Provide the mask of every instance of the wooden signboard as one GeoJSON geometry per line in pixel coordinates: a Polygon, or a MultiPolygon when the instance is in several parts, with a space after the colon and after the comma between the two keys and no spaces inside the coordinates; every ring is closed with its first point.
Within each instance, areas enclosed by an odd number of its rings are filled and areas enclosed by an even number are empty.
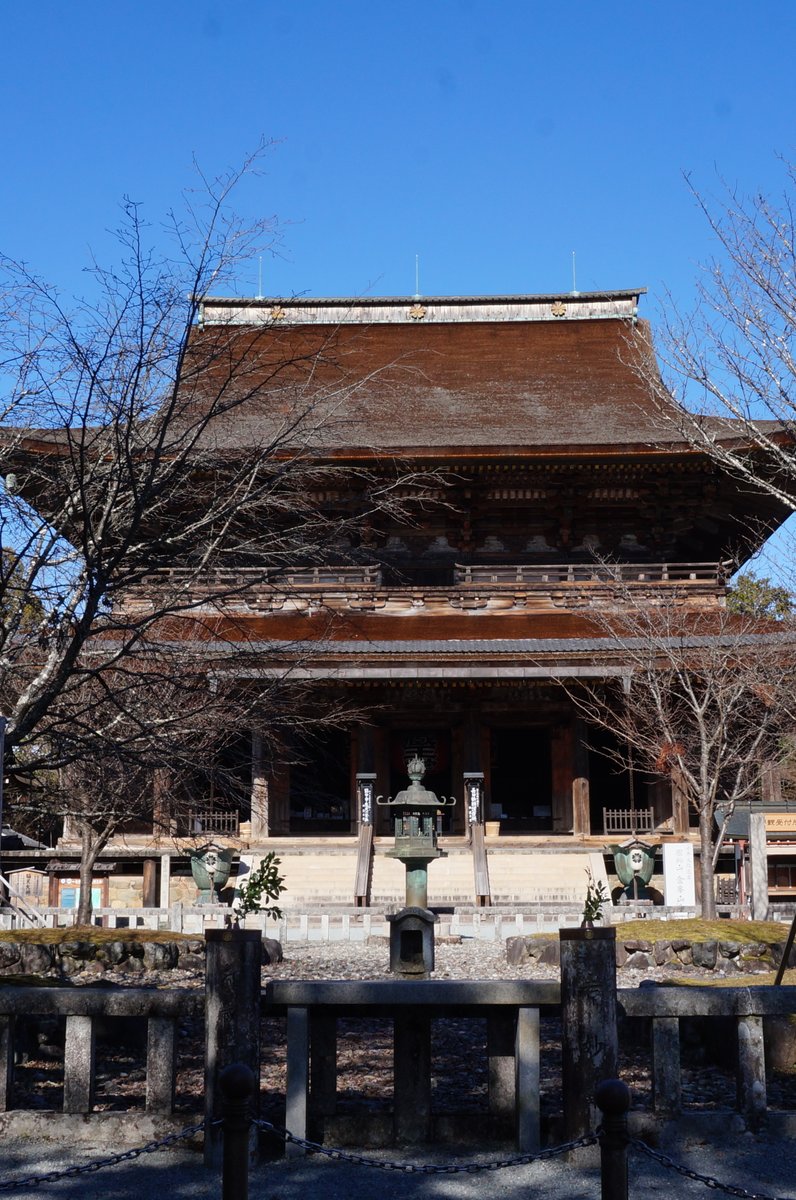
{"type": "Polygon", "coordinates": [[[49,877],[46,872],[34,869],[21,869],[10,872],[8,878],[12,889],[10,893],[10,902],[12,906],[17,906],[20,902],[20,898],[27,904],[37,908],[48,905],[49,899],[49,877]]]}
{"type": "Polygon", "coordinates": [[[790,813],[765,813],[765,828],[767,833],[771,832],[784,833],[796,833],[796,812],[790,813]]]}

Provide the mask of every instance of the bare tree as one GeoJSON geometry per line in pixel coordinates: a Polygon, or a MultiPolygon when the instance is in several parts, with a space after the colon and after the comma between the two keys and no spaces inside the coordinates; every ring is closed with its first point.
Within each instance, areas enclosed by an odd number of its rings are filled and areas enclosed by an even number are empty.
{"type": "Polygon", "coordinates": [[[777,200],[760,194],[749,199],[725,188],[725,199],[715,204],[690,187],[707,220],[717,243],[717,256],[705,265],[697,284],[699,301],[694,313],[680,316],[674,303],[663,313],[659,349],[667,377],[664,386],[656,379],[664,419],[677,424],[684,437],[754,489],[763,489],[791,510],[796,509],[796,214],[794,210],[795,164],[784,163],[783,195],[777,200]],[[671,406],[670,388],[679,406],[671,406]]]}
{"type": "MultiPolygon", "coordinates": [[[[79,818],[84,835],[84,873],[143,786],[146,771],[196,755],[211,716],[218,736],[235,713],[207,691],[208,668],[251,653],[244,627],[229,617],[230,602],[247,590],[253,576],[275,587],[286,570],[339,559],[362,523],[388,513],[400,519],[424,487],[419,477],[371,473],[333,460],[323,449],[344,408],[363,381],[335,368],[336,330],[327,328],[309,340],[292,337],[267,318],[256,330],[230,322],[203,326],[202,299],[211,289],[233,288],[237,271],[274,233],[267,221],[244,227],[228,206],[240,171],[205,186],[169,224],[175,254],[159,258],[146,246],[146,230],[136,204],[125,203],[120,231],[121,260],[113,269],[93,268],[88,299],[70,306],[23,264],[3,259],[0,298],[0,476],[0,705],[9,718],[5,743],[21,782],[58,770],[76,785],[71,799],[61,790],[62,811],[79,818]],[[127,806],[107,803],[112,791],[128,796],[127,806]]],[[[268,729],[277,725],[291,694],[285,687],[276,706],[270,683],[248,700],[252,710],[267,695],[268,729]]]]}
{"type": "Polygon", "coordinates": [[[672,781],[683,792],[699,826],[702,909],[704,917],[715,917],[714,874],[726,827],[737,803],[759,795],[761,769],[765,763],[777,762],[786,755],[793,714],[791,701],[796,661],[796,633],[781,622],[762,623],[758,618],[736,614],[719,605],[701,610],[689,607],[680,595],[662,599],[622,584],[616,571],[611,604],[592,610],[589,615],[606,641],[605,649],[625,667],[623,689],[584,683],[569,690],[575,702],[588,721],[615,733],[617,741],[614,756],[625,768],[637,768],[672,781]]]}

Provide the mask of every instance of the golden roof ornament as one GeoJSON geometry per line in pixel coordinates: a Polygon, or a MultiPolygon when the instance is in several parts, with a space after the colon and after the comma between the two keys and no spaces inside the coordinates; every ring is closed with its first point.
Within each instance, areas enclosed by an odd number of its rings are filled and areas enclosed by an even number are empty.
{"type": "Polygon", "coordinates": [[[284,319],[286,315],[284,308],[280,306],[276,306],[271,309],[270,314],[271,320],[276,321],[284,319]]]}
{"type": "Polygon", "coordinates": [[[558,300],[551,305],[551,314],[555,317],[559,318],[565,316],[567,311],[567,306],[560,300],[558,300]]]}
{"type": "Polygon", "coordinates": [[[421,304],[416,302],[409,310],[408,314],[411,319],[416,320],[421,320],[427,315],[427,308],[421,304]]]}

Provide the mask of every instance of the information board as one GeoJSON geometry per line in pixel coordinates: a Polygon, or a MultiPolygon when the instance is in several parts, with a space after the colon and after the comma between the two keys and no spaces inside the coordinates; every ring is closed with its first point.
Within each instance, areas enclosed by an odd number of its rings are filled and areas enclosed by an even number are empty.
{"type": "Polygon", "coordinates": [[[677,907],[693,907],[696,903],[693,846],[688,842],[674,843],[667,843],[663,845],[664,890],[665,905],[677,907]]]}

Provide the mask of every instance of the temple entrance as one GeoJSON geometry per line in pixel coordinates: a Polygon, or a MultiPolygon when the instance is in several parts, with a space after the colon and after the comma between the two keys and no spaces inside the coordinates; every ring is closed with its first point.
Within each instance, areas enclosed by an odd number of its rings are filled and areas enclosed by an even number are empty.
{"type": "Polygon", "coordinates": [[[290,805],[290,834],[313,833],[344,834],[349,833],[351,805],[351,778],[350,735],[346,730],[327,730],[315,736],[299,749],[300,761],[291,764],[289,793],[290,805]]]}
{"type": "Polygon", "coordinates": [[[492,813],[500,818],[502,831],[508,833],[528,833],[553,832],[551,751],[549,730],[545,728],[498,728],[491,729],[490,750],[490,786],[487,798],[487,815],[492,813]]]}

